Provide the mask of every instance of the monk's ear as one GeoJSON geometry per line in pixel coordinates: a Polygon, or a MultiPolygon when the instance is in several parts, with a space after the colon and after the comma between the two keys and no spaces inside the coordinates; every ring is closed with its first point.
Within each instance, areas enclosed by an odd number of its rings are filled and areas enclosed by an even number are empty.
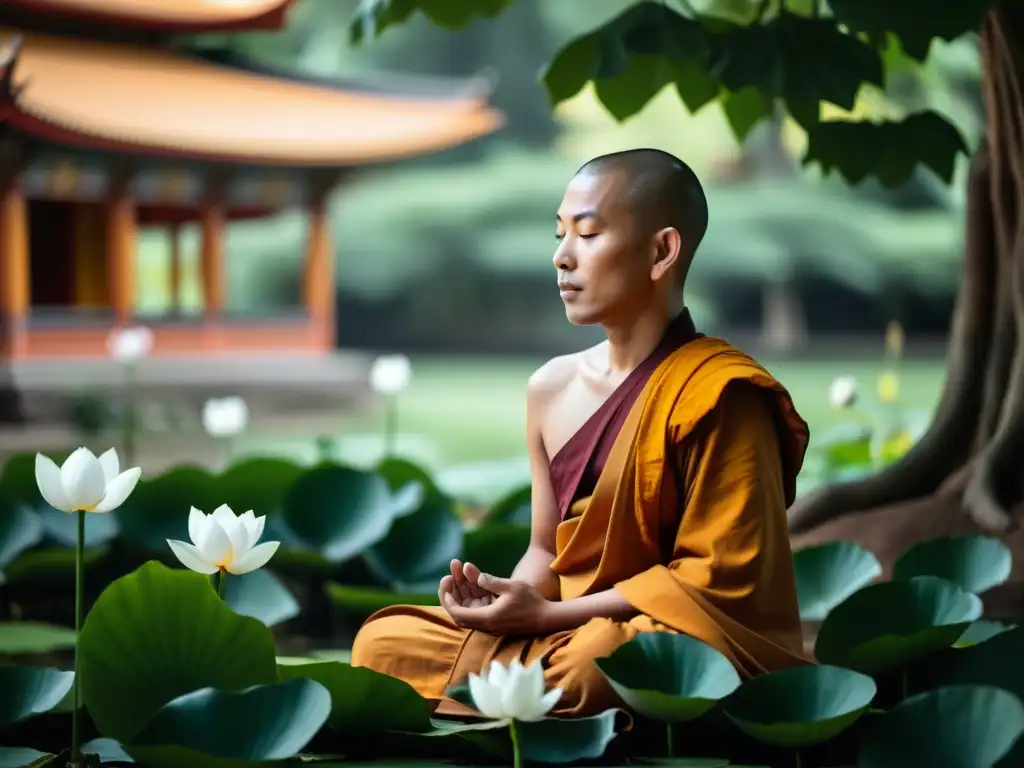
{"type": "Polygon", "coordinates": [[[650,276],[653,281],[658,281],[664,278],[666,274],[670,273],[678,263],[681,255],[682,241],[679,231],[671,226],[657,232],[653,239],[653,257],[651,267],[650,276]]]}

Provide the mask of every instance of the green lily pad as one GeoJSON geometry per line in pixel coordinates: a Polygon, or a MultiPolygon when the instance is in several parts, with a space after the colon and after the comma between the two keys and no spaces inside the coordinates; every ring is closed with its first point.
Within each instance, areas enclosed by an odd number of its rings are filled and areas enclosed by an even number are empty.
{"type": "Polygon", "coordinates": [[[955,644],[956,648],[965,648],[982,643],[998,635],[1015,628],[1015,625],[989,620],[979,620],[970,624],[963,634],[959,637],[955,644]]]}
{"type": "Polygon", "coordinates": [[[794,571],[801,619],[805,621],[822,621],[834,607],[881,575],[882,567],[874,554],[852,542],[838,541],[796,550],[793,554],[794,571]]]}
{"type": "Polygon", "coordinates": [[[283,680],[306,679],[316,681],[329,691],[331,699],[331,711],[327,722],[334,730],[348,734],[363,734],[381,731],[395,731],[413,733],[425,733],[431,729],[431,706],[409,685],[403,681],[368,669],[334,661],[315,661],[314,663],[278,666],[278,675],[283,680]]]}
{"type": "Polygon", "coordinates": [[[0,729],[35,715],[47,712],[54,708],[71,688],[74,678],[74,672],[66,672],[46,667],[3,665],[0,669],[0,729]]]}
{"type": "Polygon", "coordinates": [[[99,759],[101,763],[132,763],[134,761],[116,740],[101,737],[89,741],[81,745],[81,750],[84,755],[95,754],[99,759]]]}
{"type": "MultiPolygon", "coordinates": [[[[43,528],[45,537],[61,547],[76,547],[77,537],[77,515],[67,513],[46,507],[38,512],[43,528]]],[[[103,514],[86,514],[84,544],[85,548],[93,548],[108,543],[118,536],[120,529],[117,519],[112,513],[103,514]]]]}
{"type": "MultiPolygon", "coordinates": [[[[581,718],[547,718],[534,722],[516,722],[521,751],[525,762],[548,764],[561,764],[602,757],[617,734],[617,722],[622,710],[610,709],[597,715],[581,718]]],[[[504,721],[487,721],[467,723],[436,720],[433,736],[454,736],[470,741],[486,752],[510,763],[513,754],[509,728],[504,721]]],[[[472,706],[468,690],[461,686],[446,692],[450,697],[472,706]]]]}
{"type": "Polygon", "coordinates": [[[523,758],[528,761],[551,764],[562,764],[587,759],[596,759],[603,756],[608,746],[617,734],[616,723],[621,710],[611,709],[590,717],[570,719],[547,718],[540,721],[517,723],[523,758]]]}
{"type": "Polygon", "coordinates": [[[382,460],[376,467],[376,472],[384,478],[393,494],[411,494],[414,487],[419,486],[420,503],[425,503],[433,501],[448,501],[448,497],[440,490],[431,474],[418,465],[406,459],[394,457],[389,457],[382,460]]]}
{"type": "Polygon", "coordinates": [[[392,524],[391,496],[386,481],[379,475],[341,466],[323,465],[315,468],[299,478],[289,489],[283,501],[283,516],[288,528],[305,546],[318,552],[327,560],[337,563],[350,559],[383,540],[392,524]]]}
{"type": "Polygon", "coordinates": [[[30,748],[12,747],[0,747],[0,768],[44,768],[56,760],[57,756],[30,748]]]}
{"type": "Polygon", "coordinates": [[[305,747],[327,720],[331,707],[331,698],[324,686],[310,679],[293,679],[282,682],[255,686],[239,691],[225,691],[207,688],[181,695],[161,708],[133,741],[135,745],[154,746],[174,745],[217,757],[253,761],[280,760],[293,757],[305,747]]]}
{"type": "MultiPolygon", "coordinates": [[[[938,669],[937,685],[968,685],[995,686],[1013,694],[1024,702],[1024,656],[1020,653],[1024,645],[1024,627],[1018,626],[1009,629],[977,644],[948,654],[944,664],[938,669]]],[[[1013,766],[1024,765],[1024,737],[1017,742],[1002,765],[1013,766]]]]}
{"type": "MultiPolygon", "coordinates": [[[[182,768],[186,766],[200,768],[275,768],[280,764],[267,762],[254,762],[240,759],[219,757],[184,747],[173,745],[156,746],[126,745],[125,750],[136,762],[148,768],[182,768]]],[[[320,768],[323,764],[312,763],[320,768]]]]}
{"type": "Polygon", "coordinates": [[[485,524],[489,525],[494,524],[506,525],[527,526],[531,525],[532,499],[532,485],[527,485],[516,489],[495,503],[488,512],[485,519],[485,524]]]}
{"type": "Polygon", "coordinates": [[[652,719],[668,722],[687,722],[700,717],[740,686],[740,677],[725,655],[703,642],[687,635],[659,632],[640,634],[614,651],[609,657],[596,659],[595,663],[624,702],[637,712],[652,719]]]}
{"type": "MultiPolygon", "coordinates": [[[[59,548],[31,549],[24,552],[3,570],[9,583],[29,582],[38,583],[59,581],[64,583],[69,578],[73,579],[75,564],[75,549],[61,547],[59,548]]],[[[83,567],[88,570],[102,559],[109,550],[109,546],[100,546],[84,550],[83,567]]]]}
{"type": "Polygon", "coordinates": [[[815,654],[820,663],[846,667],[869,675],[889,671],[953,645],[972,622],[982,616],[981,598],[937,577],[923,576],[904,581],[895,581],[877,584],[863,588],[831,611],[821,626],[816,640],[815,654]]]}
{"type": "Polygon", "coordinates": [[[967,592],[980,593],[1006,582],[1010,575],[1012,566],[1012,555],[1007,546],[997,539],[979,535],[961,535],[928,540],[911,547],[898,558],[893,569],[893,578],[903,580],[919,576],[933,576],[945,579],[967,592]]]}
{"type": "Polygon", "coordinates": [[[830,740],[854,724],[870,705],[876,693],[876,686],[872,678],[851,670],[825,665],[800,665],[776,671],[747,682],[723,704],[725,713],[744,732],[763,743],[786,748],[800,748],[812,746],[830,740]]]}
{"type": "Polygon", "coordinates": [[[463,559],[478,566],[482,572],[504,578],[508,578],[528,548],[530,540],[530,527],[516,525],[486,524],[466,532],[464,539],[463,559]]]}
{"type": "Polygon", "coordinates": [[[434,606],[439,604],[436,590],[429,593],[398,593],[386,588],[358,587],[329,582],[325,586],[325,591],[329,599],[352,620],[361,622],[379,610],[394,605],[411,605],[434,606]]]}
{"type": "Polygon", "coordinates": [[[74,648],[76,641],[74,630],[59,626],[36,622],[0,622],[0,655],[39,654],[74,648]]]}
{"type": "Polygon", "coordinates": [[[815,452],[824,458],[830,468],[871,465],[872,461],[871,444],[872,430],[863,424],[851,423],[837,425],[820,436],[814,443],[815,452]]]}
{"type": "Polygon", "coordinates": [[[385,538],[364,553],[363,558],[373,574],[384,583],[391,585],[397,591],[409,591],[410,585],[434,584],[434,590],[441,577],[450,571],[450,562],[461,555],[463,547],[463,526],[453,511],[449,502],[442,500],[425,503],[412,513],[395,519],[385,538]]]}
{"type": "Polygon", "coordinates": [[[23,552],[38,544],[43,538],[42,522],[34,511],[26,505],[15,502],[6,497],[0,496],[0,570],[12,562],[23,552]]]}
{"type": "Polygon", "coordinates": [[[314,650],[310,651],[310,657],[316,661],[335,661],[345,663],[350,663],[351,659],[351,649],[324,649],[322,650],[314,650]]]}
{"type": "Polygon", "coordinates": [[[257,619],[267,626],[271,627],[299,616],[300,608],[298,602],[281,581],[272,573],[264,568],[239,576],[228,576],[225,587],[224,600],[236,613],[257,619]]]}
{"type": "Polygon", "coordinates": [[[121,537],[135,546],[148,551],[167,552],[167,539],[189,541],[187,521],[192,506],[210,514],[220,504],[217,478],[206,470],[198,467],[178,467],[152,479],[143,478],[125,504],[114,512],[121,527],[121,537]]]}
{"type": "Polygon", "coordinates": [[[251,509],[256,516],[271,515],[278,512],[284,497],[290,487],[306,470],[301,466],[285,459],[268,457],[254,457],[235,463],[216,478],[219,497],[214,507],[226,503],[237,515],[251,509]]]}
{"type": "MultiPolygon", "coordinates": [[[[35,477],[35,453],[27,452],[9,456],[4,462],[0,471],[0,493],[14,501],[34,507],[42,500],[35,477]]],[[[59,467],[70,453],[68,450],[63,452],[48,452],[47,454],[59,467]]]]}
{"type": "Polygon", "coordinates": [[[999,686],[1024,700],[1024,656],[1020,653],[1024,645],[1024,627],[1018,626],[1001,633],[981,643],[949,654],[948,661],[940,671],[939,682],[943,685],[966,685],[999,686]]]}
{"type": "Polygon", "coordinates": [[[1013,694],[994,686],[947,686],[908,698],[887,712],[867,734],[861,747],[858,764],[862,768],[904,768],[918,765],[933,768],[991,768],[1005,756],[1024,732],[1024,704],[1013,694]]]}
{"type": "Polygon", "coordinates": [[[183,570],[174,570],[152,561],[108,585],[84,620],[78,648],[83,700],[101,734],[127,744],[163,705],[182,695],[208,686],[227,691],[276,682],[275,641],[269,629],[257,620],[237,615],[217,596],[206,576],[183,570]]]}

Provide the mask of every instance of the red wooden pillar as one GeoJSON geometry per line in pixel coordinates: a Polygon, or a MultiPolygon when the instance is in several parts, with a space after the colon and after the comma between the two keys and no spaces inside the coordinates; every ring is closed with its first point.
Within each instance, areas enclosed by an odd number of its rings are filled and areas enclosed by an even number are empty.
{"type": "Polygon", "coordinates": [[[113,187],[107,206],[107,238],[108,276],[110,283],[109,296],[117,327],[125,328],[132,325],[137,303],[137,252],[138,238],[135,200],[131,197],[129,178],[120,178],[113,187]]]}
{"type": "Polygon", "coordinates": [[[205,202],[201,211],[201,238],[200,269],[201,273],[204,319],[211,324],[219,321],[224,310],[225,302],[225,268],[224,259],[226,231],[224,209],[219,196],[205,202]]]}
{"type": "Polygon", "coordinates": [[[168,311],[174,315],[180,314],[182,309],[182,286],[183,282],[181,256],[181,227],[178,222],[174,222],[169,227],[168,233],[170,242],[170,270],[168,311]]]}
{"type": "Polygon", "coordinates": [[[27,205],[16,180],[11,180],[0,192],[0,275],[0,357],[12,360],[27,355],[27,322],[30,305],[30,283],[31,277],[28,232],[27,205]]]}
{"type": "Polygon", "coordinates": [[[330,230],[329,217],[326,204],[330,187],[324,183],[315,188],[308,209],[307,239],[303,274],[304,303],[312,322],[317,326],[323,349],[328,350],[334,347],[335,327],[335,292],[334,251],[330,230]]]}

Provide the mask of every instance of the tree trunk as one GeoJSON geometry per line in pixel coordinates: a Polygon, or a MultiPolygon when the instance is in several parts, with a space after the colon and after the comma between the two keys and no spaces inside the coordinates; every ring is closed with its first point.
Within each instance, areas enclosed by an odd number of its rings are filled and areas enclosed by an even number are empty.
{"type": "MultiPolygon", "coordinates": [[[[1024,12],[1005,1],[993,9],[982,26],[983,84],[987,117],[986,135],[972,158],[968,182],[966,239],[963,276],[954,311],[947,360],[947,380],[933,423],[917,445],[900,461],[862,480],[828,486],[801,498],[790,511],[790,526],[797,543],[836,538],[865,538],[858,532],[869,522],[877,528],[891,518],[891,547],[904,547],[941,530],[971,530],[1006,536],[1016,527],[1014,512],[1022,503],[1024,471],[1018,465],[1024,458],[1024,12]],[[880,507],[912,509],[918,523],[908,526],[903,512],[881,515],[880,507]]],[[[880,541],[889,534],[871,535],[880,541]]]]}

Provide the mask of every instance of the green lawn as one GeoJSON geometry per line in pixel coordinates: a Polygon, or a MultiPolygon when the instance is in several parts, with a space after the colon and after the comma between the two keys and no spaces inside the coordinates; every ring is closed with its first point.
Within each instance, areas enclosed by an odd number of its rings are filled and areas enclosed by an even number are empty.
{"type": "MultiPolygon", "coordinates": [[[[491,496],[526,478],[523,438],[525,382],[540,361],[471,359],[451,360],[429,359],[414,363],[413,383],[401,398],[399,452],[441,473],[442,481],[454,489],[491,496]]],[[[853,375],[861,382],[862,392],[871,397],[882,364],[869,362],[817,361],[787,361],[765,364],[793,394],[798,409],[811,426],[812,437],[837,424],[850,421],[850,414],[831,410],[827,398],[830,381],[837,375],[853,375]]],[[[365,465],[378,459],[383,448],[380,430],[384,415],[378,408],[340,416],[329,431],[337,441],[339,459],[365,465]]],[[[933,410],[942,384],[943,362],[937,361],[909,361],[902,366],[901,400],[907,408],[933,410]]],[[[312,439],[295,440],[263,439],[250,444],[247,449],[283,453],[304,459],[313,457],[312,439]]]]}

